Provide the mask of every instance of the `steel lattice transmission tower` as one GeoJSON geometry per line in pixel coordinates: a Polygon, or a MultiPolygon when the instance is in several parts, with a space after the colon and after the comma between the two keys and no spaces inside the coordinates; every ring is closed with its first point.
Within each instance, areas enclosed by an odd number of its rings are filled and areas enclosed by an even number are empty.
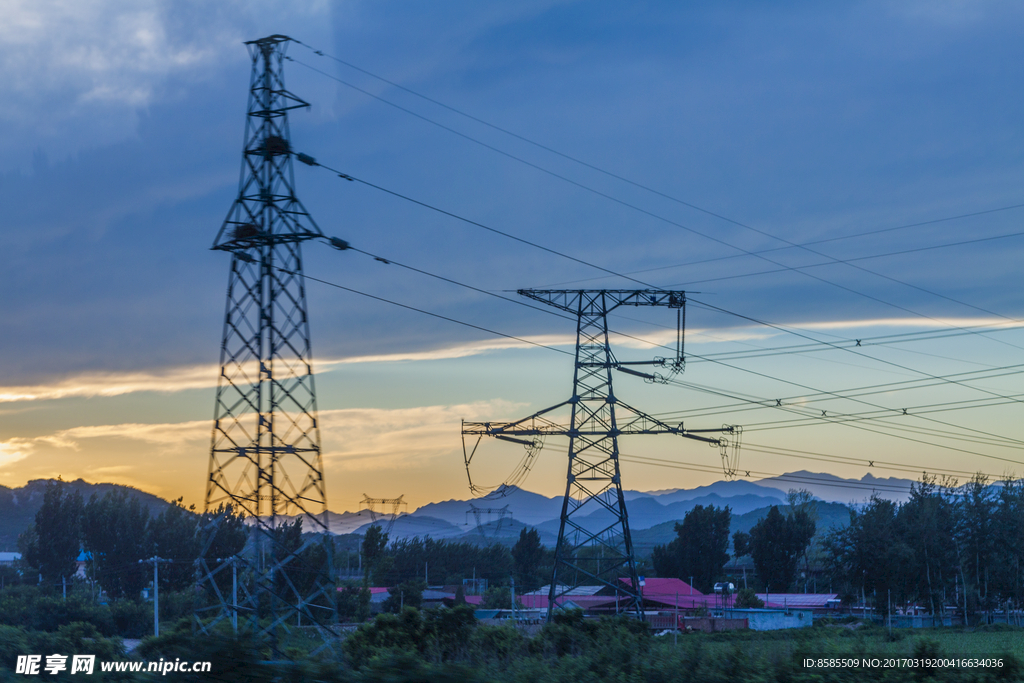
{"type": "Polygon", "coordinates": [[[684,291],[648,290],[519,290],[519,294],[569,313],[578,319],[573,392],[568,400],[516,421],[505,423],[463,423],[463,435],[492,436],[521,442],[529,449],[534,442],[516,437],[568,436],[569,440],[567,484],[562,508],[549,597],[548,617],[569,591],[581,585],[603,585],[619,596],[618,609],[643,616],[643,605],[620,474],[618,437],[622,435],[672,434],[726,448],[726,439],[701,436],[700,432],[736,432],[730,425],[719,429],[685,430],[682,425],[669,425],[622,402],[612,390],[613,368],[655,382],[661,377],[624,367],[631,365],[669,366],[678,372],[682,367],[682,311],[686,301],[684,291]],[[607,315],[619,306],[660,306],[679,309],[677,359],[630,362],[619,362],[614,356],[609,345],[607,315]],[[572,414],[568,427],[544,416],[567,406],[572,414]],[[584,516],[601,509],[611,514],[611,521],[596,524],[583,520],[584,516]]]}
{"type": "Polygon", "coordinates": [[[384,520],[386,525],[383,530],[386,534],[390,534],[396,521],[400,515],[400,509],[403,507],[408,508],[408,504],[404,500],[404,494],[395,499],[371,498],[364,493],[364,496],[360,503],[364,508],[369,511],[371,519],[371,525],[375,524],[379,526],[379,521],[384,520]]]}
{"type": "MultiPolygon", "coordinates": [[[[327,527],[326,496],[301,252],[302,242],[326,238],[296,196],[287,112],[309,105],[285,89],[282,65],[289,37],[276,35],[246,43],[252,64],[239,192],[212,247],[232,254],[205,503],[208,513],[226,505],[249,519],[249,540],[243,552],[232,558],[217,557],[216,524],[207,530],[197,578],[209,602],[195,612],[200,630],[229,617],[276,648],[280,634],[294,626],[318,626],[329,631],[337,616],[331,567],[333,553],[327,527]],[[297,519],[305,536],[299,537],[293,525],[297,519]]],[[[334,237],[329,241],[341,249],[348,245],[334,237]]]]}

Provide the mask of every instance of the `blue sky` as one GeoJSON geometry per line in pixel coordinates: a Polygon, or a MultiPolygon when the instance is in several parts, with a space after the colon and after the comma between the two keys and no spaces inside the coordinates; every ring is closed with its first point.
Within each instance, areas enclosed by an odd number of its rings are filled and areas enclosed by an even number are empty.
{"type": "MultiPolygon", "coordinates": [[[[1020,283],[1022,202],[1022,10],[1014,3],[909,2],[807,3],[522,3],[140,2],[85,0],[78,3],[16,2],[0,35],[5,101],[0,107],[0,193],[6,213],[1,232],[0,484],[16,485],[43,475],[122,481],[168,496],[202,499],[227,267],[225,255],[208,249],[236,192],[249,64],[241,41],[278,32],[566,155],[759,231],[749,230],[516,139],[293,44],[285,74],[290,89],[314,106],[292,115],[292,145],[347,173],[657,287],[687,288],[699,302],[833,341],[1012,322],[1021,317],[1020,283]],[[308,69],[313,67],[476,140],[468,140],[308,69]],[[848,239],[836,238],[980,212],[989,213],[848,239]],[[791,244],[825,240],[808,253],[791,244]]],[[[572,368],[559,353],[518,347],[473,330],[310,283],[309,300],[333,509],[352,509],[363,493],[422,502],[466,495],[457,420],[515,417],[567,398],[572,368]]],[[[494,292],[527,287],[635,287],[634,283],[520,244],[304,165],[296,170],[300,197],[323,229],[373,253],[494,292]]],[[[693,358],[683,379],[734,397],[789,398],[817,408],[809,389],[844,394],[853,387],[1019,364],[1024,333],[1003,330],[900,345],[730,361],[739,370],[693,358]]],[[[958,439],[914,433],[914,442],[823,421],[816,426],[746,432],[754,445],[743,461],[767,474],[805,468],[861,477],[867,463],[793,459],[782,448],[962,471],[1011,472],[1016,445],[962,440],[1018,437],[1013,403],[934,415],[955,426],[908,420],[910,429],[957,431],[958,439]]],[[[306,274],[510,334],[553,343],[572,343],[565,321],[345,252],[309,244],[306,274]]],[[[698,355],[809,340],[696,305],[689,310],[689,350],[698,355]]],[[[871,397],[892,409],[1014,393],[1011,375],[871,397]]],[[[621,392],[636,406],[664,414],[735,402],[716,395],[625,380],[621,392]]],[[[625,465],[631,489],[708,484],[714,472],[625,465]]],[[[715,452],[649,438],[622,450],[715,467],[715,452]]],[[[614,328],[643,338],[668,339],[669,311],[629,311],[614,319],[614,328]]],[[[564,463],[552,443],[526,486],[551,495],[562,489],[564,463]]],[[[721,408],[686,424],[765,423],[793,415],[721,408]]],[[[852,414],[869,407],[836,400],[820,409],[852,414]]],[[[514,452],[492,447],[494,477],[514,452]]],[[[629,348],[622,357],[649,358],[652,349],[629,348]]]]}

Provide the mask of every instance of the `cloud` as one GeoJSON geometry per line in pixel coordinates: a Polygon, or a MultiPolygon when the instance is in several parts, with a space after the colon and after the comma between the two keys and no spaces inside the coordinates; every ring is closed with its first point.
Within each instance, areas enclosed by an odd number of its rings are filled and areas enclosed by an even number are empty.
{"type": "MultiPolygon", "coordinates": [[[[30,402],[76,397],[110,397],[141,392],[169,393],[216,387],[220,367],[213,365],[196,365],[176,368],[130,372],[85,373],[41,384],[0,386],[0,403],[30,402]]],[[[534,348],[531,343],[572,348],[574,341],[569,335],[524,336],[525,342],[507,339],[496,339],[454,344],[431,350],[356,356],[315,361],[315,371],[322,373],[344,365],[378,363],[430,361],[470,357],[496,351],[534,348]]],[[[878,328],[984,328],[989,330],[1018,328],[1024,326],[1021,322],[994,318],[878,318],[874,319],[794,323],[786,326],[808,330],[832,330],[878,328]]],[[[696,329],[686,331],[689,343],[720,343],[766,339],[779,333],[759,326],[724,329],[696,329]]],[[[675,329],[639,333],[640,339],[613,334],[615,346],[639,349],[671,347],[675,344],[675,329]]],[[[98,430],[103,428],[80,428],[98,430]]]]}
{"type": "Polygon", "coordinates": [[[15,438],[4,442],[0,442],[0,468],[5,468],[29,457],[32,453],[34,449],[34,445],[30,439],[15,438]]]}
{"type": "Polygon", "coordinates": [[[0,60],[6,65],[0,74],[0,86],[8,94],[0,108],[0,118],[8,123],[7,135],[14,142],[21,130],[31,130],[35,143],[63,155],[134,136],[137,111],[176,94],[171,84],[177,78],[191,83],[211,79],[222,66],[245,59],[239,43],[252,38],[260,25],[291,17],[324,16],[330,12],[326,3],[318,0],[300,0],[283,4],[264,0],[219,2],[217,7],[193,0],[10,0],[4,4],[4,20],[0,25],[0,60]]]}
{"type": "Polygon", "coordinates": [[[434,459],[443,458],[449,461],[458,447],[462,419],[500,419],[500,416],[516,417],[516,410],[526,405],[498,400],[467,404],[430,406],[400,409],[346,409],[321,412],[324,447],[328,463],[343,463],[346,470],[359,471],[392,468],[414,463],[419,466],[434,459]]]}
{"type": "MultiPolygon", "coordinates": [[[[13,484],[40,477],[84,478],[91,481],[114,481],[173,498],[185,494],[189,501],[201,504],[212,423],[211,419],[173,423],[130,423],[72,427],[33,438],[19,438],[0,443],[0,476],[13,484]]],[[[444,478],[447,483],[461,470],[460,439],[461,420],[499,419],[518,416],[524,405],[501,400],[461,404],[389,409],[343,409],[320,411],[324,465],[333,493],[339,500],[354,496],[353,481],[378,480],[415,473],[420,485],[429,488],[440,483],[435,479],[444,478]],[[345,473],[344,481],[337,476],[345,473]]]]}
{"type": "Polygon", "coordinates": [[[146,424],[132,423],[113,425],[86,426],[76,427],[60,431],[53,435],[41,438],[62,447],[80,448],[82,440],[97,439],[127,439],[137,441],[163,449],[176,450],[184,447],[187,443],[199,440],[210,440],[211,420],[199,420],[180,423],[146,424]]]}
{"type": "Polygon", "coordinates": [[[73,397],[115,396],[143,391],[172,392],[215,386],[219,370],[216,366],[205,365],[171,369],[166,371],[147,371],[112,373],[86,373],[43,384],[0,387],[0,402],[14,402],[48,400],[73,397]]]}

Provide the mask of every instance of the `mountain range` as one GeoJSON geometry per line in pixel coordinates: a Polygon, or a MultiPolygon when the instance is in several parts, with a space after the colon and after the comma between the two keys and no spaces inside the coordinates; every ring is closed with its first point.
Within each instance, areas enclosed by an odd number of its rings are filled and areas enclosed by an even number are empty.
{"type": "MultiPolygon", "coordinates": [[[[868,474],[859,480],[843,479],[834,475],[799,471],[756,482],[743,480],[721,481],[691,489],[671,489],[645,492],[625,491],[629,524],[638,548],[665,543],[674,537],[674,524],[697,505],[729,506],[733,514],[733,531],[747,531],[774,505],[785,505],[787,489],[804,489],[816,496],[820,530],[848,521],[849,506],[864,502],[873,494],[898,501],[906,500],[912,480],[877,477],[868,474]]],[[[557,537],[562,503],[561,497],[548,497],[512,486],[503,497],[492,499],[455,499],[427,504],[394,520],[390,534],[393,540],[418,536],[478,543],[514,543],[523,527],[537,528],[544,545],[553,545],[557,537]]],[[[35,480],[20,488],[0,487],[0,550],[16,550],[18,536],[31,524],[41,504],[46,480],[35,480]]],[[[363,534],[372,523],[371,512],[363,510],[356,512],[328,513],[329,528],[333,534],[363,534]]],[[[614,518],[607,510],[595,506],[595,511],[577,519],[584,527],[596,529],[605,527],[614,518]]],[[[122,486],[114,484],[92,484],[79,480],[66,484],[81,493],[85,499],[122,486]]],[[[132,488],[151,512],[157,512],[168,503],[160,498],[132,488]]]]}

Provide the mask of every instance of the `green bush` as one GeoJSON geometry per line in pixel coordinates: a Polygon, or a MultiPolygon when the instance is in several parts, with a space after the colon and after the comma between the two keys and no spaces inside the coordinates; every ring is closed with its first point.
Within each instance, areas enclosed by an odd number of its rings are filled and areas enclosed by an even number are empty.
{"type": "Polygon", "coordinates": [[[110,603],[109,608],[111,617],[117,634],[126,638],[140,638],[153,633],[153,608],[151,603],[138,602],[131,600],[117,600],[110,603]]]}
{"type": "Polygon", "coordinates": [[[57,631],[60,627],[76,622],[87,622],[95,625],[102,635],[111,636],[117,634],[109,611],[104,607],[93,603],[83,596],[75,594],[69,595],[66,600],[58,595],[45,595],[35,586],[17,586],[5,590],[0,596],[0,623],[38,631],[57,631]]]}

